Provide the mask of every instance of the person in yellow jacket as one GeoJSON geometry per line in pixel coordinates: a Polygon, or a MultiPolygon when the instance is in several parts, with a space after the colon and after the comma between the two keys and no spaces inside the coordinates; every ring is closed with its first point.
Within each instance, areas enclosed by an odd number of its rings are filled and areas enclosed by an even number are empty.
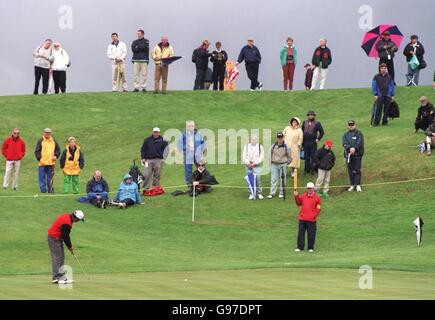
{"type": "Polygon", "coordinates": [[[290,148],[292,161],[289,165],[291,168],[291,176],[294,177],[294,169],[300,169],[300,152],[303,140],[303,132],[300,126],[300,121],[298,117],[294,117],[290,119],[289,126],[285,127],[283,131],[284,136],[284,140],[288,147],[290,148]]]}
{"type": "Polygon", "coordinates": [[[167,36],[162,36],[161,42],[156,45],[152,52],[152,58],[155,64],[154,81],[154,94],[157,94],[159,91],[160,83],[160,79],[162,79],[162,93],[166,94],[168,71],[169,65],[162,62],[162,59],[167,58],[174,56],[174,50],[170,45],[168,41],[167,36]]]}
{"type": "Polygon", "coordinates": [[[62,154],[60,160],[60,165],[63,170],[64,176],[64,192],[69,193],[71,183],[72,181],[73,192],[78,195],[79,191],[79,177],[81,170],[84,166],[84,157],[83,153],[80,148],[76,143],[76,139],[73,137],[68,138],[68,144],[62,154]]]}
{"type": "Polygon", "coordinates": [[[50,193],[54,193],[53,181],[54,175],[54,170],[57,159],[60,154],[60,148],[57,142],[53,139],[52,135],[52,131],[49,127],[44,130],[43,138],[39,139],[36,145],[34,154],[38,162],[39,168],[39,181],[40,191],[43,193],[49,192],[50,193]]]}

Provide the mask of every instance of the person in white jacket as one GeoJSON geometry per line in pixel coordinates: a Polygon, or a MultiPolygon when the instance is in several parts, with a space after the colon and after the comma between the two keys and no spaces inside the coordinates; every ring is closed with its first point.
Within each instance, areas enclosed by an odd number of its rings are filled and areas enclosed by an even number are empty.
{"type": "Polygon", "coordinates": [[[108,58],[112,61],[112,91],[116,92],[120,90],[121,84],[123,92],[127,92],[127,84],[125,76],[125,60],[127,53],[127,48],[125,43],[120,41],[117,33],[112,33],[111,37],[113,42],[108,46],[107,53],[108,58]]]}
{"type": "Polygon", "coordinates": [[[69,54],[62,48],[59,42],[53,43],[53,49],[52,53],[54,60],[52,65],[55,94],[57,94],[60,92],[65,93],[66,89],[66,71],[70,64],[69,54]]]}
{"type": "Polygon", "coordinates": [[[47,94],[49,86],[50,68],[53,61],[52,52],[52,39],[46,39],[44,43],[35,49],[33,53],[34,61],[34,69],[35,79],[34,90],[33,94],[37,95],[39,90],[39,84],[42,76],[42,93],[47,94]]]}
{"type": "MultiPolygon", "coordinates": [[[[257,198],[261,200],[264,198],[262,194],[261,179],[261,166],[263,162],[264,158],[264,147],[258,141],[258,137],[252,134],[250,143],[245,145],[243,149],[242,158],[244,165],[245,163],[246,174],[253,173],[256,177],[256,192],[257,198]]],[[[250,193],[249,198],[251,200],[255,199],[250,193]]]]}

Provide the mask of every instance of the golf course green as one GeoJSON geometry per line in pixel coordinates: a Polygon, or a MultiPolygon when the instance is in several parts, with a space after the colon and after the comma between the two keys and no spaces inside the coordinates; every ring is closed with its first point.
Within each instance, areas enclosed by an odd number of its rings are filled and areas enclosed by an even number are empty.
{"type": "MultiPolygon", "coordinates": [[[[419,152],[416,146],[424,140],[423,132],[415,133],[413,125],[419,104],[418,98],[423,95],[435,102],[434,90],[428,86],[396,88],[396,97],[402,115],[384,127],[370,128],[371,90],[367,88],[317,91],[271,92],[170,92],[166,95],[153,95],[148,93],[69,93],[64,95],[0,97],[0,138],[5,139],[15,127],[19,127],[28,149],[22,163],[18,191],[0,190],[0,299],[435,299],[435,159],[419,152]],[[217,133],[219,129],[260,129],[260,141],[263,129],[270,129],[273,136],[284,128],[293,115],[304,119],[308,110],[315,110],[325,130],[325,139],[333,139],[337,162],[332,172],[330,197],[322,200],[322,211],[319,218],[315,253],[295,253],[299,209],[295,204],[292,193],[293,181],[288,177],[287,198],[249,201],[244,179],[244,164],[209,164],[208,168],[219,182],[210,194],[197,196],[195,203],[195,223],[192,223],[192,198],[184,195],[173,197],[170,192],[184,188],[184,166],[180,165],[164,165],[161,182],[166,194],[154,197],[142,197],[143,204],[122,210],[111,207],[104,210],[77,201],[78,195],[63,195],[63,174],[57,164],[55,175],[55,195],[39,193],[37,162],[32,152],[45,127],[50,127],[63,151],[70,136],[76,137],[85,157],[85,165],[80,177],[80,193],[84,193],[86,183],[98,168],[109,183],[111,197],[135,158],[139,162],[142,141],[156,125],[164,132],[170,129],[184,130],[186,120],[195,120],[198,129],[207,128],[217,133]],[[46,231],[57,216],[77,209],[84,210],[86,223],[75,223],[71,236],[75,251],[90,278],[86,277],[72,256],[67,253],[66,264],[72,267],[75,282],[70,290],[51,284],[51,265],[46,231]],[[348,179],[341,143],[348,119],[354,119],[365,137],[365,155],[363,159],[363,193],[347,192],[348,179]],[[373,289],[360,289],[360,266],[370,266],[373,271],[373,289]],[[418,215],[425,221],[422,246],[417,247],[413,221],[418,215]]],[[[302,174],[299,179],[300,188],[316,177],[302,174]]],[[[261,178],[266,195],[270,185],[270,174],[261,178]]],[[[4,159],[1,163],[2,177],[4,172],[4,159]]]]}

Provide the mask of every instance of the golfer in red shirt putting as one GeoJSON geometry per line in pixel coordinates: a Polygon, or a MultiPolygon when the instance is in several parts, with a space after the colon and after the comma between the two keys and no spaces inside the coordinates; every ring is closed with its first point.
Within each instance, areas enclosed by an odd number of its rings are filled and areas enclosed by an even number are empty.
{"type": "Polygon", "coordinates": [[[52,282],[54,284],[60,283],[61,284],[65,284],[73,282],[73,280],[64,278],[63,269],[65,257],[64,254],[64,242],[71,254],[74,254],[73,248],[70,237],[70,233],[74,223],[80,221],[84,222],[84,213],[80,210],[75,210],[72,214],[68,213],[64,213],[57,218],[48,230],[48,245],[51,253],[52,263],[52,271],[53,275],[52,282]]]}
{"type": "Polygon", "coordinates": [[[307,185],[307,191],[300,196],[297,190],[294,191],[294,195],[296,204],[301,207],[299,218],[299,227],[298,232],[297,247],[294,252],[299,252],[304,250],[305,244],[305,230],[308,234],[308,252],[314,252],[314,248],[316,233],[316,223],[317,217],[320,213],[321,209],[321,201],[319,196],[315,192],[315,185],[310,181],[307,185]]]}

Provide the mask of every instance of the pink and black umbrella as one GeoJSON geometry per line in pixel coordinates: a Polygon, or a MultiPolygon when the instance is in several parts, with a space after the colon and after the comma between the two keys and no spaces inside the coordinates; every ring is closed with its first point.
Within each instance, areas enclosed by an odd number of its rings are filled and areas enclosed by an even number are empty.
{"type": "Polygon", "coordinates": [[[403,37],[402,33],[399,30],[397,26],[393,25],[379,25],[379,26],[367,32],[365,35],[361,45],[362,48],[366,53],[369,57],[379,57],[376,47],[377,42],[381,39],[382,35],[385,31],[390,31],[390,38],[393,43],[399,48],[403,37]]]}

